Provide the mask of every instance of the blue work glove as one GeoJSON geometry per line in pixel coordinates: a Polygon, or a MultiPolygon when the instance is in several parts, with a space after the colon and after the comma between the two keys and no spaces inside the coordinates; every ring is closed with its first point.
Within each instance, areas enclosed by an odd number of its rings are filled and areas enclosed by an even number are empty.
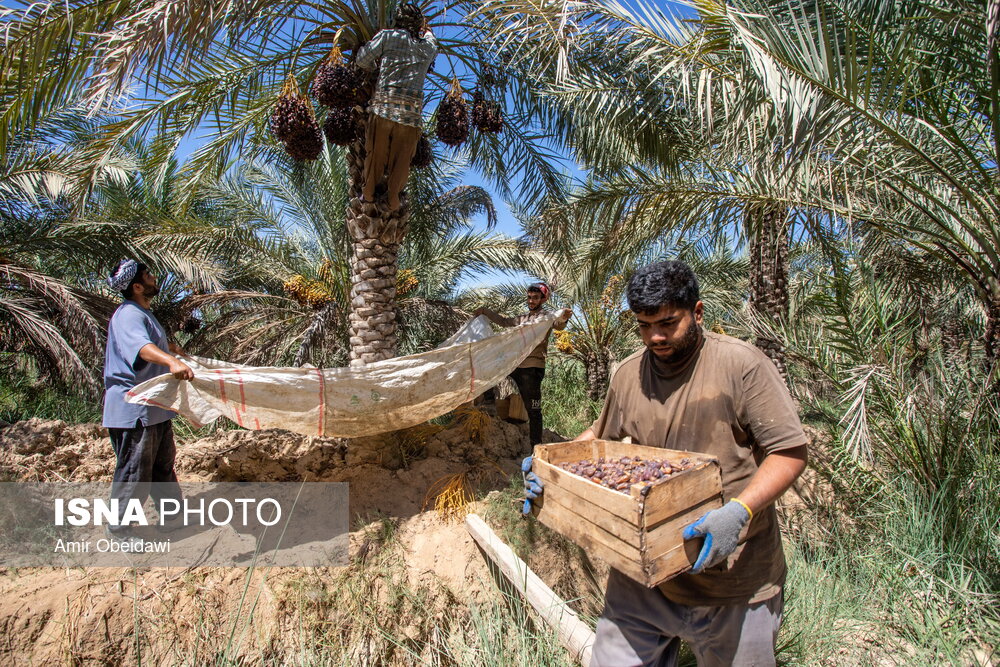
{"type": "Polygon", "coordinates": [[[524,489],[526,497],[523,505],[522,512],[525,515],[530,514],[532,507],[531,500],[536,498],[543,493],[543,484],[536,474],[532,472],[532,467],[533,457],[529,456],[522,460],[521,466],[524,482],[524,489]]]}
{"type": "Polygon", "coordinates": [[[752,517],[748,510],[740,501],[732,500],[721,508],[708,512],[697,521],[684,529],[682,537],[686,540],[704,536],[704,541],[699,555],[690,572],[696,574],[718,563],[731,554],[737,546],[741,530],[752,517]]]}

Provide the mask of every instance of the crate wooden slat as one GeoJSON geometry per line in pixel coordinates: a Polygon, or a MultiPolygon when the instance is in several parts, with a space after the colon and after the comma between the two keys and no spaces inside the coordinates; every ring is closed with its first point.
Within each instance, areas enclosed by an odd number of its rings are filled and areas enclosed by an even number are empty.
{"type": "Polygon", "coordinates": [[[693,522],[706,512],[722,506],[722,489],[720,465],[715,457],[697,453],[657,448],[604,440],[585,441],[539,445],[534,450],[533,470],[544,483],[544,493],[532,504],[538,520],[637,581],[652,587],[688,570],[698,556],[701,540],[685,542],[682,538],[683,527],[693,522]],[[676,463],[686,458],[695,463],[692,468],[657,481],[643,493],[644,484],[633,484],[627,493],[615,491],[562,469],[558,464],[625,456],[676,463]]]}

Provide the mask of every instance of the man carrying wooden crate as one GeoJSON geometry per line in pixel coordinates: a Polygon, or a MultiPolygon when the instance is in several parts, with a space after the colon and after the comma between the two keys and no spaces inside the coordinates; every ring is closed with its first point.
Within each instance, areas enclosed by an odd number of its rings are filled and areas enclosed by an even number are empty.
{"type": "MultiPolygon", "coordinates": [[[[689,643],[700,665],[775,665],[774,648],[781,620],[786,569],[774,502],[804,470],[808,443],[789,392],[772,362],[752,344],[702,329],[703,308],[694,272],[683,262],[667,261],[640,268],[632,277],[626,290],[629,307],[634,312],[646,349],[624,360],[612,378],[602,413],[576,440],[631,438],[636,444],[712,454],[720,460],[725,504],[684,529],[683,539],[703,539],[701,550],[692,570],[651,589],[612,569],[608,582],[605,608],[598,622],[591,666],[675,665],[681,640],[689,643]]],[[[526,510],[542,490],[540,481],[532,472],[526,476],[526,510]]],[[[531,457],[524,461],[525,472],[531,471],[531,457]]]]}

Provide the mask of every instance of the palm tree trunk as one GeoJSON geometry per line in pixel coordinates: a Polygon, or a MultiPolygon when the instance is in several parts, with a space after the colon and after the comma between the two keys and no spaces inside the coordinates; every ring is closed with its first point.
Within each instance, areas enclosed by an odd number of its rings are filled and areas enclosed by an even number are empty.
{"type": "Polygon", "coordinates": [[[993,368],[1000,356],[1000,295],[994,295],[987,305],[987,313],[986,326],[984,336],[984,345],[988,372],[993,368]]]}
{"type": "Polygon", "coordinates": [[[941,325],[941,346],[944,358],[949,365],[954,367],[963,359],[964,353],[963,348],[967,340],[963,333],[961,313],[956,310],[947,313],[941,325]]]}
{"type": "Polygon", "coordinates": [[[589,399],[593,401],[603,401],[607,392],[609,384],[611,361],[608,354],[602,351],[584,355],[583,360],[587,381],[587,394],[589,399]]]}
{"type": "Polygon", "coordinates": [[[360,139],[349,147],[348,156],[350,199],[346,212],[347,227],[352,243],[352,282],[349,318],[349,336],[351,367],[396,357],[397,346],[395,297],[399,247],[408,229],[411,208],[404,192],[401,196],[401,207],[391,213],[377,197],[376,202],[362,202],[363,170],[365,155],[364,139],[360,139]]]}
{"type": "MultiPolygon", "coordinates": [[[[776,330],[787,320],[789,308],[788,301],[788,256],[790,228],[787,223],[788,211],[784,206],[750,206],[746,212],[746,221],[749,240],[749,267],[750,306],[776,330]]],[[[772,360],[787,385],[788,381],[784,345],[777,337],[765,333],[756,337],[755,344],[772,360]]]]}

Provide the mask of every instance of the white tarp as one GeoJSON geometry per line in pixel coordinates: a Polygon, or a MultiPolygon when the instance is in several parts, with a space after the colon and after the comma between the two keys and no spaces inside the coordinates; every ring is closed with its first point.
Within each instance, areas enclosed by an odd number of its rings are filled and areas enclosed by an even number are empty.
{"type": "Polygon", "coordinates": [[[129,392],[129,402],[150,404],[176,411],[198,426],[224,416],[244,427],[254,430],[280,428],[308,435],[358,437],[407,428],[443,414],[478,396],[508,375],[548,334],[556,316],[547,314],[530,323],[494,334],[483,316],[470,320],[442,346],[427,352],[369,364],[358,368],[315,369],[311,368],[250,367],[197,357],[183,359],[196,374],[193,381],[180,381],[166,374],[142,383],[129,392]]]}

